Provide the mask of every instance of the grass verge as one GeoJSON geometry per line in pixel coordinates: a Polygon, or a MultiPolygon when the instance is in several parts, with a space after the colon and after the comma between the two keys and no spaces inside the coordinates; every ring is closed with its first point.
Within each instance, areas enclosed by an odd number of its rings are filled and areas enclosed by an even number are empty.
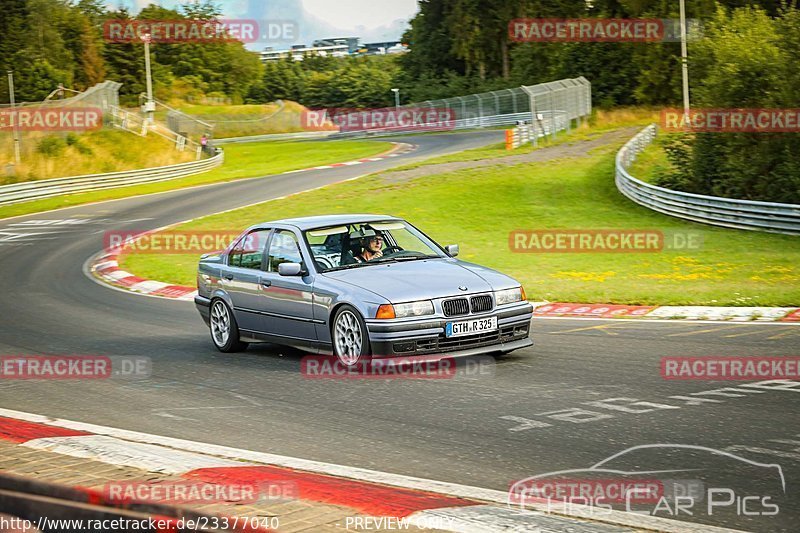
{"type": "MultiPolygon", "coordinates": [[[[180,229],[203,230],[241,228],[264,220],[264,212],[280,212],[282,217],[363,211],[362,205],[378,205],[379,211],[405,217],[442,244],[459,243],[463,254],[459,258],[495,268],[521,280],[531,300],[569,301],[599,303],[698,305],[795,305],[800,303],[800,241],[795,237],[708,227],[664,216],[630,202],[615,189],[613,175],[615,152],[622,146],[622,140],[595,150],[581,157],[503,167],[469,169],[395,182],[378,175],[334,185],[260,205],[199,219],[184,225],[180,229]],[[515,229],[644,229],[701,234],[703,243],[699,249],[642,253],[513,253],[509,247],[509,234],[515,229]]],[[[193,286],[197,258],[192,256],[124,255],[121,267],[142,277],[193,286]]]]}
{"type": "Polygon", "coordinates": [[[631,176],[648,183],[655,183],[658,177],[667,172],[673,171],[674,167],[667,157],[667,153],[665,147],[666,135],[659,136],[639,154],[628,170],[631,176]]]}
{"type": "Polygon", "coordinates": [[[266,141],[268,142],[229,145],[225,147],[225,162],[221,167],[205,173],[163,182],[69,195],[0,207],[0,219],[4,218],[94,202],[165,191],[192,186],[274,174],[326,164],[374,156],[391,148],[390,143],[375,141],[348,141],[312,141],[294,142],[266,141]]]}
{"type": "MultiPolygon", "coordinates": [[[[175,149],[173,143],[157,135],[142,137],[118,130],[103,130],[79,134],[69,133],[21,132],[21,163],[15,170],[14,176],[0,175],[0,185],[77,175],[114,172],[156,166],[164,166],[193,160],[195,155],[192,151],[179,152],[175,149]]],[[[9,132],[0,132],[0,162],[13,161],[13,135],[9,132]]]]}

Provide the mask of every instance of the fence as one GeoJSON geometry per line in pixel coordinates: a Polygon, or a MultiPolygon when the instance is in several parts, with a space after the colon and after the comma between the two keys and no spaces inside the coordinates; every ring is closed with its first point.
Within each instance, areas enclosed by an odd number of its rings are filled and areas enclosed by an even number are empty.
{"type": "MultiPolygon", "coordinates": [[[[119,98],[118,93],[121,83],[110,81],[104,81],[93,86],[82,92],[72,90],[67,88],[61,87],[53,91],[42,101],[17,103],[15,107],[33,108],[62,107],[96,107],[101,109],[105,112],[110,106],[119,106],[119,98]],[[64,98],[64,93],[70,93],[76,95],[64,98]],[[55,98],[58,96],[62,98],[55,98]]],[[[8,108],[11,104],[0,104],[1,108],[8,108]]]]}
{"type": "Polygon", "coordinates": [[[203,113],[189,114],[172,108],[161,102],[157,102],[157,110],[163,107],[166,111],[166,122],[169,128],[184,135],[196,138],[205,135],[220,140],[224,138],[233,138],[303,131],[302,115],[303,107],[296,103],[277,100],[275,104],[263,106],[264,114],[258,114],[237,112],[235,108],[223,113],[217,112],[212,113],[207,110],[203,113]]]}
{"type": "MultiPolygon", "coordinates": [[[[582,77],[534,85],[438,100],[431,100],[399,107],[400,112],[405,109],[438,112],[444,111],[450,118],[447,127],[442,129],[467,129],[511,125],[524,121],[532,126],[531,136],[535,139],[547,135],[554,135],[559,131],[569,130],[573,122],[588,117],[591,113],[591,83],[582,77]]],[[[364,131],[350,132],[342,135],[350,136],[391,134],[418,130],[422,125],[415,124],[413,128],[404,131],[397,128],[386,130],[377,129],[364,131]]]]}
{"type": "Polygon", "coordinates": [[[676,191],[646,183],[630,175],[628,169],[639,153],[653,141],[657,132],[656,124],[652,124],[640,132],[623,146],[616,156],[616,185],[620,192],[633,201],[652,210],[672,216],[701,223],[732,228],[769,232],[800,235],[800,205],[731,199],[676,191]]]}
{"type": "MultiPolygon", "coordinates": [[[[42,101],[16,104],[15,108],[28,111],[40,109],[44,110],[56,108],[99,108],[104,116],[104,126],[111,126],[106,120],[108,111],[119,103],[118,92],[121,83],[106,81],[81,92],[60,87],[52,92],[42,101]],[[56,98],[70,92],[75,95],[65,98],[56,98]]],[[[17,150],[23,159],[35,157],[36,149],[42,139],[47,135],[47,131],[27,131],[23,129],[5,128],[0,131],[0,165],[8,162],[8,167],[4,170],[10,175],[16,173],[16,168],[13,162],[16,158],[17,150]]],[[[5,111],[10,109],[10,104],[1,104],[0,108],[5,111]]]]}
{"type": "Polygon", "coordinates": [[[7,205],[15,203],[69,194],[170,180],[195,174],[209,170],[222,164],[224,160],[224,153],[220,150],[212,157],[197,161],[146,169],[43,180],[0,186],[0,205],[7,205]]]}

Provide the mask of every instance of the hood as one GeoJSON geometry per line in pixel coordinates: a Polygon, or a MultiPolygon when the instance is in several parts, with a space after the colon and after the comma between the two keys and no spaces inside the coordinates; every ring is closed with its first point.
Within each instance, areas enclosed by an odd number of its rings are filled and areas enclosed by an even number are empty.
{"type": "Polygon", "coordinates": [[[451,259],[430,259],[395,263],[379,264],[345,270],[330,272],[323,274],[329,278],[344,281],[375,293],[394,303],[472,294],[494,290],[518,285],[513,279],[489,269],[451,259]],[[467,287],[467,291],[459,290],[460,286],[467,287]]]}

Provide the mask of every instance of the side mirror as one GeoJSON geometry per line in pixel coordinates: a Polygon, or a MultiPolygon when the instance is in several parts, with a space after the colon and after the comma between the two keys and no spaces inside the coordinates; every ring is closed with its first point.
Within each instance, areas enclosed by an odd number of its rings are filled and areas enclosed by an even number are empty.
{"type": "Polygon", "coordinates": [[[456,257],[459,253],[459,245],[457,244],[450,244],[452,245],[447,245],[445,248],[446,253],[452,257],[456,257]]]}
{"type": "Polygon", "coordinates": [[[288,262],[286,263],[282,263],[278,265],[278,271],[279,275],[284,276],[299,276],[302,272],[302,268],[300,263],[292,263],[288,262]]]}

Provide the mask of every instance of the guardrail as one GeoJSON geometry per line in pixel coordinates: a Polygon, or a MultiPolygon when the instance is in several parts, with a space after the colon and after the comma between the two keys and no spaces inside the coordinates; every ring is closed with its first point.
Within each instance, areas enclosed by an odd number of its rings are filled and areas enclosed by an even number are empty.
{"type": "Polygon", "coordinates": [[[311,139],[323,139],[339,132],[334,131],[313,131],[309,132],[280,133],[272,134],[266,134],[250,136],[225,138],[214,138],[212,143],[216,146],[227,144],[245,143],[269,141],[282,140],[290,140],[294,139],[298,140],[311,139]]]}
{"type": "Polygon", "coordinates": [[[206,159],[173,165],[136,170],[33,181],[0,186],[0,205],[8,205],[16,203],[53,197],[65,194],[84,192],[162,181],[166,181],[199,173],[212,169],[222,164],[224,160],[224,153],[219,149],[214,156],[206,159]]]}
{"type": "Polygon", "coordinates": [[[701,223],[739,229],[800,235],[800,205],[733,199],[695,194],[672,190],[646,183],[630,175],[627,169],[641,151],[652,142],[658,130],[652,123],[626,143],[616,156],[616,185],[619,191],[634,202],[650,209],[672,216],[701,223]]]}

